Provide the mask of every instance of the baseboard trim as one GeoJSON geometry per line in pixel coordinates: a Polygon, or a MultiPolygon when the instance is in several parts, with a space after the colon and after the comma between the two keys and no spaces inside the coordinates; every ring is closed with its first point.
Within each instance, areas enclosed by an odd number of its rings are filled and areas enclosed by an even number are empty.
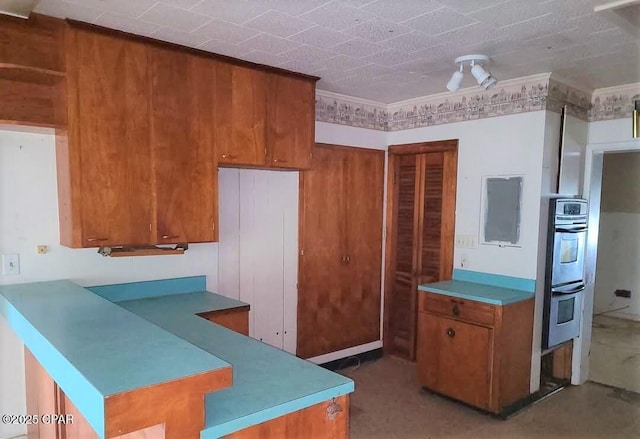
{"type": "Polygon", "coordinates": [[[335,360],[339,360],[354,356],[361,353],[366,352],[383,347],[382,340],[376,341],[353,347],[321,355],[306,359],[309,361],[319,365],[331,362],[335,360]]]}
{"type": "Polygon", "coordinates": [[[321,367],[334,371],[338,371],[346,367],[351,366],[357,365],[361,364],[365,362],[377,360],[383,356],[383,352],[382,348],[378,348],[373,350],[353,355],[339,359],[334,360],[326,363],[320,364],[321,367]]]}

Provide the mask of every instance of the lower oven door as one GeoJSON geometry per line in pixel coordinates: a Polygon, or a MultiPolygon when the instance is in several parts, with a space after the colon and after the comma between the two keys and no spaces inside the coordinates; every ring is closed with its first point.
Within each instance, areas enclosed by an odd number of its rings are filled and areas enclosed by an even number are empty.
{"type": "Polygon", "coordinates": [[[583,290],[571,293],[552,293],[550,303],[548,327],[548,340],[547,347],[552,347],[579,336],[583,295],[583,290]]]}

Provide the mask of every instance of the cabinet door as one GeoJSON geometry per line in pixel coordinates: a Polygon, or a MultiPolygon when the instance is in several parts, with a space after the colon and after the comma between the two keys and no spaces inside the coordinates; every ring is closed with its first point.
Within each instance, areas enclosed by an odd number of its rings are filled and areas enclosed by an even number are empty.
{"type": "Polygon", "coordinates": [[[152,47],[149,51],[152,89],[151,140],[155,183],[156,217],[157,221],[156,242],[160,244],[186,242],[210,242],[216,240],[217,197],[217,168],[214,155],[214,131],[213,116],[215,72],[215,61],[176,51],[152,47]]]}
{"type": "Polygon", "coordinates": [[[223,165],[241,165],[264,166],[266,162],[266,98],[268,79],[266,73],[260,71],[220,62],[217,68],[216,87],[216,108],[215,119],[217,128],[216,147],[219,163],[223,165]]]}
{"type": "Polygon", "coordinates": [[[297,355],[304,358],[312,357],[345,348],[347,343],[348,332],[354,329],[352,325],[355,310],[344,307],[343,303],[348,292],[343,284],[343,272],[346,267],[346,257],[344,243],[344,222],[345,218],[344,205],[345,184],[344,180],[346,159],[344,148],[320,147],[314,149],[312,169],[301,173],[301,198],[299,275],[297,341],[297,355]]]}
{"type": "Polygon", "coordinates": [[[481,408],[489,408],[490,403],[492,338],[492,329],[420,312],[418,322],[418,335],[417,360],[419,377],[421,384],[432,390],[481,408]]]}
{"type": "Polygon", "coordinates": [[[143,44],[126,39],[98,33],[76,30],[76,53],[71,55],[76,57],[77,101],[76,114],[72,114],[74,130],[70,134],[70,149],[79,148],[79,161],[80,185],[78,197],[81,205],[82,229],[82,247],[120,245],[145,245],[155,241],[150,234],[153,212],[149,133],[149,96],[147,50],[143,44]]]}
{"type": "Polygon", "coordinates": [[[344,336],[344,346],[349,347],[380,340],[382,232],[384,170],[385,153],[381,151],[358,149],[350,149],[348,153],[345,177],[346,200],[345,205],[345,243],[347,274],[345,281],[345,293],[342,298],[342,307],[350,315],[349,322],[345,321],[344,336]]]}
{"type": "Polygon", "coordinates": [[[308,169],[311,164],[311,158],[315,135],[315,83],[312,81],[275,74],[271,74],[269,84],[267,103],[267,148],[269,165],[274,167],[296,169],[308,169]]]}

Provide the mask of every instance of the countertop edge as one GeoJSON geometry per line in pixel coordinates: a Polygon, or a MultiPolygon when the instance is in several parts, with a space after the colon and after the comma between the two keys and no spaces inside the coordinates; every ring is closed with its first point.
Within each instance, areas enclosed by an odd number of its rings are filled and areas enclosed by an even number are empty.
{"type": "Polygon", "coordinates": [[[226,435],[287,415],[337,397],[352,393],[355,389],[355,383],[352,381],[297,399],[293,400],[229,421],[207,428],[203,429],[200,434],[201,439],[217,439],[226,435]]]}
{"type": "MultiPolygon", "coordinates": [[[[500,306],[507,305],[531,299],[535,297],[534,293],[523,291],[519,291],[511,297],[501,300],[474,294],[442,289],[430,286],[428,285],[419,285],[417,290],[421,291],[454,297],[500,306]]],[[[501,287],[494,287],[490,285],[480,284],[476,284],[485,287],[500,288],[505,289],[501,287]]]]}
{"type": "Polygon", "coordinates": [[[0,314],[4,315],[9,325],[27,348],[50,376],[69,397],[91,426],[98,434],[100,438],[104,438],[105,433],[104,416],[104,397],[68,359],[53,346],[13,304],[0,292],[0,314]]]}

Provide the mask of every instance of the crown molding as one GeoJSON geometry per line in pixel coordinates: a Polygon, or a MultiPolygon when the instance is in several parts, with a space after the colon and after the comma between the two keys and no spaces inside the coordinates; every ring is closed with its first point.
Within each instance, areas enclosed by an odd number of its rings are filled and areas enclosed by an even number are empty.
{"type": "Polygon", "coordinates": [[[640,82],[636,83],[626,84],[609,87],[596,89],[595,89],[593,93],[594,96],[607,95],[607,94],[611,95],[616,94],[625,94],[629,92],[634,93],[640,93],[640,82]]]}
{"type": "Polygon", "coordinates": [[[388,107],[388,104],[376,101],[360,98],[342,94],[327,91],[319,89],[316,89],[316,97],[322,97],[327,99],[331,99],[356,104],[379,108],[386,111],[388,107]]]}
{"type": "Polygon", "coordinates": [[[495,89],[524,85],[539,81],[545,82],[549,80],[551,73],[542,73],[528,76],[505,80],[500,80],[496,86],[490,90],[485,90],[479,86],[470,87],[454,92],[443,92],[396,102],[388,104],[387,109],[391,112],[395,109],[422,104],[434,101],[441,101],[446,99],[451,101],[471,94],[486,93],[490,93],[495,89]]]}

